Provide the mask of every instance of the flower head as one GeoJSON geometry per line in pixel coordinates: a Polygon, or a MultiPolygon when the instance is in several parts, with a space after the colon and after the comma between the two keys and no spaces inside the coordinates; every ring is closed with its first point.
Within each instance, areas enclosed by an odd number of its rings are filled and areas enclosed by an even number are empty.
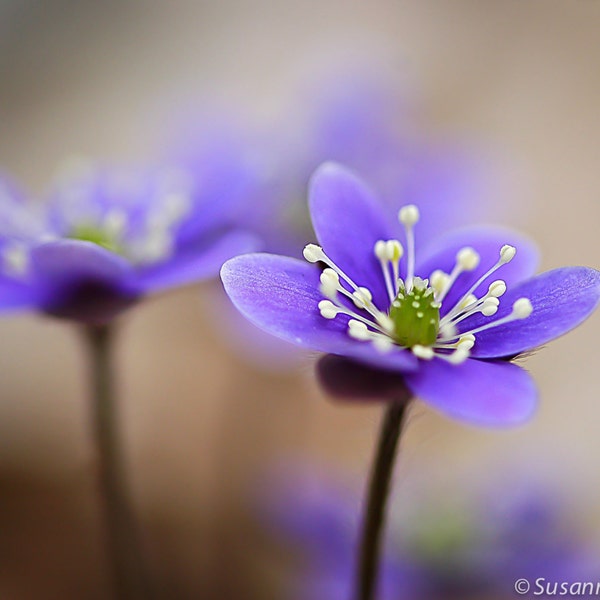
{"type": "Polygon", "coordinates": [[[86,167],[60,180],[47,202],[39,206],[24,202],[15,191],[5,185],[0,236],[0,309],[35,309],[52,315],[90,323],[103,323],[144,296],[216,275],[221,264],[230,257],[253,248],[253,239],[245,233],[229,230],[226,217],[227,202],[198,197],[189,179],[180,172],[167,170],[147,171],[105,171],[86,167]]]}
{"type": "Polygon", "coordinates": [[[305,246],[303,261],[263,253],[238,257],[226,263],[221,272],[226,291],[239,310],[256,325],[281,338],[301,346],[345,357],[374,368],[403,374],[403,382],[415,394],[450,415],[483,424],[506,424],[520,422],[532,413],[537,392],[528,374],[509,360],[572,329],[592,313],[600,298],[600,272],[582,267],[557,269],[532,278],[537,262],[537,252],[528,239],[502,228],[471,228],[444,234],[421,249],[418,245],[419,209],[413,205],[403,207],[392,222],[367,186],[351,172],[335,164],[325,164],[312,178],[309,200],[312,220],[319,243],[305,246]]]}
{"type": "MultiPolygon", "coordinates": [[[[392,515],[381,576],[380,597],[384,600],[513,597],[515,581],[526,577],[533,584],[539,577],[548,581],[595,581],[600,556],[586,535],[580,512],[576,515],[564,498],[557,500],[561,491],[544,486],[513,493],[504,486],[491,485],[486,489],[471,489],[468,499],[444,496],[443,504],[421,493],[392,515]]],[[[288,597],[335,600],[350,598],[355,555],[358,496],[347,486],[336,486],[330,481],[311,472],[286,477],[277,481],[264,502],[266,506],[262,518],[277,543],[299,551],[304,569],[292,578],[288,597]]]]}

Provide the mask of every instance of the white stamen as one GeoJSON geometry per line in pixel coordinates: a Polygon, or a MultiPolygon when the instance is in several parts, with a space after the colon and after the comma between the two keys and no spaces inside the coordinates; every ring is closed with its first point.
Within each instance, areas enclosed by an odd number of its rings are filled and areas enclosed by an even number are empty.
{"type": "MultiPolygon", "coordinates": [[[[491,323],[486,324],[468,331],[464,334],[474,334],[491,329],[510,322],[523,319],[529,317],[533,310],[530,300],[526,298],[520,298],[514,302],[511,313],[504,317],[496,320],[491,323]]],[[[442,339],[452,339],[447,336],[442,339]]]]}
{"type": "Polygon", "coordinates": [[[354,338],[362,341],[366,341],[370,339],[370,335],[367,326],[363,323],[357,320],[351,319],[348,323],[348,332],[350,336],[354,338]]]}
{"type": "Polygon", "coordinates": [[[443,289],[447,286],[450,279],[450,275],[440,270],[435,270],[430,276],[430,280],[431,286],[434,290],[436,297],[440,294],[443,289]]]}
{"type": "Polygon", "coordinates": [[[489,286],[488,291],[489,295],[497,298],[501,297],[506,292],[507,288],[506,283],[502,280],[496,280],[489,286]]]}
{"type": "Polygon", "coordinates": [[[374,346],[379,352],[384,353],[391,351],[393,347],[393,343],[390,338],[382,335],[373,334],[372,342],[374,346]]]}
{"type": "Polygon", "coordinates": [[[480,256],[472,247],[466,247],[461,249],[458,253],[456,257],[457,264],[461,267],[462,271],[471,271],[477,268],[480,262],[480,256]]]}
{"type": "Polygon", "coordinates": [[[338,289],[340,285],[339,277],[335,271],[331,268],[327,268],[323,270],[320,276],[321,288],[322,293],[328,298],[332,298],[336,296],[338,289]]]}
{"type": "Polygon", "coordinates": [[[519,298],[513,305],[513,309],[512,313],[516,319],[524,319],[530,316],[533,310],[531,302],[528,298],[519,298]]]}
{"type": "Polygon", "coordinates": [[[404,225],[407,243],[407,272],[405,280],[405,288],[410,292],[412,288],[415,264],[415,250],[414,225],[419,221],[420,215],[418,208],[414,205],[408,205],[401,208],[398,215],[400,223],[404,225]]]}
{"type": "Polygon", "coordinates": [[[324,260],[325,256],[323,249],[319,246],[315,244],[307,244],[303,251],[303,255],[305,259],[310,263],[315,263],[324,260]]]}
{"type": "Polygon", "coordinates": [[[323,300],[319,302],[318,306],[321,316],[327,319],[332,319],[336,317],[341,311],[329,300],[323,300]]]}
{"type": "Polygon", "coordinates": [[[513,259],[516,254],[516,248],[510,245],[504,245],[500,251],[500,260],[501,264],[505,264],[509,262],[513,259]]]}
{"type": "Polygon", "coordinates": [[[438,354],[439,357],[446,360],[452,364],[457,365],[462,363],[469,358],[470,354],[469,350],[462,347],[458,347],[454,352],[448,355],[438,354]]]}
{"type": "Polygon", "coordinates": [[[120,237],[124,232],[127,227],[127,214],[122,210],[116,208],[107,212],[104,218],[104,228],[110,237],[120,237]]]}
{"type": "Polygon", "coordinates": [[[380,262],[388,296],[392,303],[395,297],[394,289],[387,264],[388,259],[387,256],[387,245],[385,241],[379,239],[374,246],[374,252],[376,256],[380,261],[380,262]]]}
{"type": "Polygon", "coordinates": [[[416,357],[426,360],[432,360],[435,354],[433,347],[419,345],[415,345],[410,349],[416,357]]]}
{"type": "Polygon", "coordinates": [[[364,287],[359,287],[357,291],[352,294],[354,304],[358,308],[365,309],[372,304],[372,295],[368,288],[364,287]]]}
{"type": "Polygon", "coordinates": [[[398,217],[401,224],[408,228],[412,228],[419,220],[420,216],[420,212],[417,206],[413,205],[407,205],[402,207],[399,211],[398,217]]]}
{"type": "Polygon", "coordinates": [[[4,268],[10,275],[21,276],[25,274],[29,265],[29,256],[26,248],[23,244],[15,243],[4,247],[1,254],[4,264],[4,268]]]}
{"type": "MultiPolygon", "coordinates": [[[[450,290],[452,286],[460,274],[466,271],[472,271],[479,265],[480,257],[478,253],[472,248],[468,247],[464,247],[456,254],[456,263],[445,285],[436,297],[437,302],[442,302],[450,290]]],[[[466,293],[469,294],[474,290],[470,290],[466,293]]]]}

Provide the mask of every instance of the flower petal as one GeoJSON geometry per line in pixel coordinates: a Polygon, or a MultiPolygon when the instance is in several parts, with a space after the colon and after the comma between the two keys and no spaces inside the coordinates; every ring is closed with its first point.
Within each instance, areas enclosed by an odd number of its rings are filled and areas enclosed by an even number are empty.
{"type": "Polygon", "coordinates": [[[416,368],[417,362],[415,357],[407,351],[399,348],[387,353],[381,353],[371,344],[351,339],[347,332],[347,319],[340,316],[332,320],[326,319],[319,314],[318,304],[323,298],[319,288],[320,270],[313,265],[292,258],[266,254],[251,254],[236,257],[225,263],[221,271],[221,277],[227,294],[241,313],[258,327],[284,340],[309,349],[352,357],[383,369],[403,372],[416,368]]]}
{"type": "Polygon", "coordinates": [[[368,187],[352,172],[334,163],[326,163],[317,170],[311,179],[309,195],[309,202],[312,221],[317,238],[326,253],[357,285],[367,287],[372,292],[375,305],[382,310],[390,306],[379,261],[374,254],[374,245],[378,240],[392,238],[386,218],[385,212],[368,187]]]}
{"type": "MultiPolygon", "coordinates": [[[[476,334],[476,342],[471,352],[473,356],[483,358],[512,356],[539,346],[571,330],[585,320],[596,308],[600,300],[600,272],[594,269],[583,267],[566,267],[543,273],[508,290],[501,300],[500,307],[493,320],[510,314],[514,300],[525,297],[532,301],[533,313],[525,319],[516,321],[476,334]]],[[[464,321],[461,330],[465,331],[493,321],[478,314],[464,321]]]]}
{"type": "Polygon", "coordinates": [[[319,359],[316,366],[317,377],[323,389],[331,396],[345,400],[364,400],[407,402],[413,396],[407,387],[403,376],[393,372],[384,372],[359,363],[354,360],[339,356],[328,354],[319,359]]]}
{"type": "Polygon", "coordinates": [[[60,240],[42,244],[31,251],[32,276],[40,290],[42,309],[52,315],[92,323],[98,323],[107,321],[126,308],[138,298],[131,286],[134,273],[131,264],[123,258],[91,242],[76,240],[60,240]]]}
{"type": "Polygon", "coordinates": [[[226,260],[243,253],[257,249],[259,242],[253,235],[240,232],[233,232],[219,237],[210,244],[194,248],[189,248],[170,259],[158,265],[140,269],[137,277],[136,288],[141,293],[157,293],[175,287],[187,285],[209,278],[217,276],[221,267],[226,260]]]}
{"type": "Polygon", "coordinates": [[[0,274],[0,313],[30,308],[37,306],[39,299],[37,291],[35,287],[17,279],[0,274]]]}
{"type": "Polygon", "coordinates": [[[517,252],[512,261],[504,265],[475,290],[475,294],[483,295],[492,281],[498,279],[504,280],[509,287],[533,275],[537,267],[539,259],[537,248],[528,238],[508,229],[493,227],[471,227],[451,232],[442,236],[426,248],[424,256],[417,256],[416,274],[427,279],[435,269],[440,269],[447,273],[451,272],[455,264],[457,251],[465,247],[472,247],[480,254],[480,264],[475,270],[461,274],[444,300],[440,312],[442,316],[448,312],[479,277],[492,267],[499,260],[501,247],[508,243],[516,248],[517,252]]]}
{"type": "Polygon", "coordinates": [[[440,359],[435,359],[430,362],[422,361],[417,372],[406,375],[406,383],[419,398],[449,416],[478,425],[497,426],[509,426],[525,422],[532,414],[537,404],[537,392],[533,381],[527,372],[518,366],[508,362],[487,362],[470,359],[459,365],[453,365],[440,359]]]}

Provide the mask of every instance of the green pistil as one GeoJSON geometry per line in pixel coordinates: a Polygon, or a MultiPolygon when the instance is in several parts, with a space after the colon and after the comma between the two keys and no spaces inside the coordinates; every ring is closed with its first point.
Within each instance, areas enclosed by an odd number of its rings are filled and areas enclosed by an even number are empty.
{"type": "Polygon", "coordinates": [[[87,225],[78,225],[71,233],[68,237],[72,239],[91,242],[108,250],[117,254],[121,253],[121,249],[114,236],[99,228],[87,225]]]}
{"type": "Polygon", "coordinates": [[[410,348],[416,345],[430,346],[435,343],[439,329],[439,304],[434,301],[432,288],[428,288],[420,281],[416,279],[414,286],[408,294],[402,286],[397,296],[393,302],[389,313],[394,325],[394,337],[400,345],[410,348]]]}

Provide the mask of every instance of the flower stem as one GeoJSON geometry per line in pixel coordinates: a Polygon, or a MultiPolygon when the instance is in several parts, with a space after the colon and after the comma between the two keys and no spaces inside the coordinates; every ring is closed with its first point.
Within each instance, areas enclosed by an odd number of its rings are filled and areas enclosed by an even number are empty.
{"type": "Polygon", "coordinates": [[[107,325],[86,327],[84,331],[89,350],[91,363],[92,421],[93,432],[98,462],[99,491],[102,498],[109,554],[115,589],[114,597],[120,600],[140,600],[149,598],[149,584],[147,579],[138,538],[138,532],[133,513],[128,497],[123,456],[116,412],[112,363],[112,347],[113,329],[107,325]]]}
{"type": "Polygon", "coordinates": [[[359,548],[359,557],[356,588],[356,600],[374,600],[377,592],[377,582],[386,504],[389,492],[394,464],[404,416],[408,405],[407,401],[389,403],[387,408],[381,426],[376,454],[372,467],[368,489],[359,548]]]}

